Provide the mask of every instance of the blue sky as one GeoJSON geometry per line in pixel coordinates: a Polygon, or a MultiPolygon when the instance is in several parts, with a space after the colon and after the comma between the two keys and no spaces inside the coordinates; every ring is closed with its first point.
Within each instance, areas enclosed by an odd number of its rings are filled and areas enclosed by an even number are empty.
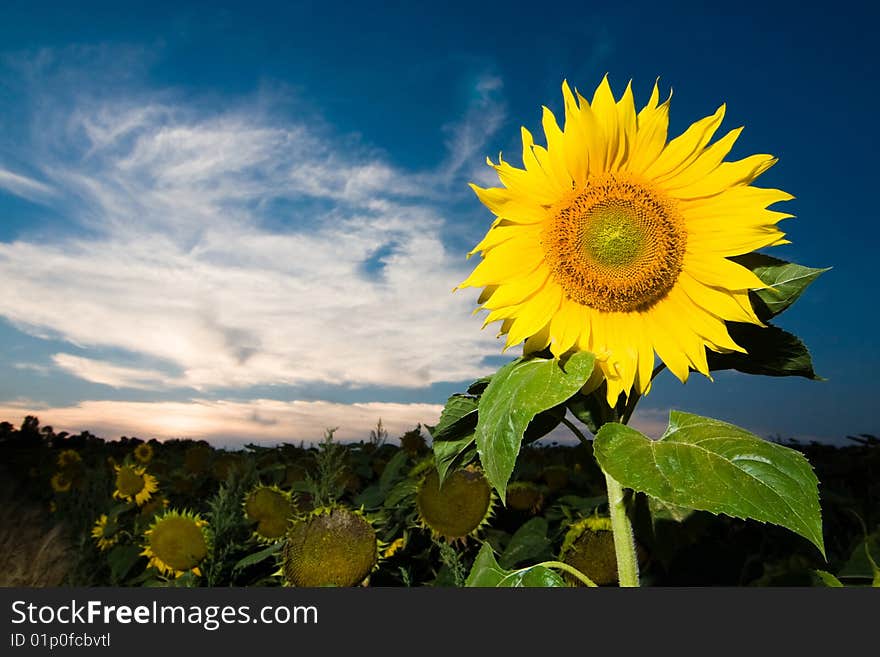
{"type": "Polygon", "coordinates": [[[0,11],[0,417],[17,423],[29,412],[58,428],[116,435],[205,437],[220,442],[319,438],[322,427],[339,426],[341,437],[364,438],[380,415],[393,434],[434,419],[447,395],[506,361],[491,329],[480,332],[473,291],[449,292],[473,266],[463,258],[492,219],[466,186],[468,181],[492,184],[484,158],[504,150],[515,162],[520,124],[539,134],[542,103],[561,114],[561,80],[590,93],[606,72],[617,94],[631,78],[639,107],[659,75],[662,91],[673,88],[670,135],[727,102],[726,128],[746,125],[731,157],[770,152],[781,159],[758,183],[793,193],[784,227],[793,243],[773,253],[812,266],[833,266],[779,322],[805,340],[826,383],[720,374],[713,384],[696,375],[685,385],[664,377],[640,406],[638,424],[656,433],[671,406],[735,422],[760,434],[836,440],[847,434],[878,433],[873,373],[878,369],[875,265],[878,234],[875,205],[878,94],[870,29],[880,17],[867,3],[829,14],[780,3],[756,11],[707,9],[700,3],[557,3],[545,9],[532,3],[367,3],[343,7],[319,3],[27,3],[4,3],[0,11]]]}

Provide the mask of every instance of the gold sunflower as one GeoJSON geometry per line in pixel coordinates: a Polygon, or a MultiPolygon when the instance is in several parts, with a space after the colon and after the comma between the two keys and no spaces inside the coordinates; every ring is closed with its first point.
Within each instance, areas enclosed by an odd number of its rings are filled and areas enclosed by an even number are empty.
{"type": "Polygon", "coordinates": [[[72,481],[64,472],[56,472],[52,477],[50,481],[52,489],[57,493],[65,493],[71,491],[72,481]]]}
{"type": "Polygon", "coordinates": [[[113,498],[135,503],[140,506],[147,502],[158,489],[158,484],[156,478],[146,472],[144,468],[130,465],[114,465],[116,476],[113,498]]]}
{"type": "Polygon", "coordinates": [[[141,554],[149,559],[149,566],[154,567],[161,573],[168,576],[179,577],[188,572],[201,576],[199,566],[206,557],[209,550],[208,536],[205,528],[208,523],[197,514],[186,511],[170,510],[155,518],[150,527],[144,534],[147,541],[141,554]]]}
{"type": "Polygon", "coordinates": [[[97,546],[101,551],[107,550],[118,542],[118,538],[115,534],[115,522],[111,527],[107,514],[102,514],[96,521],[91,532],[91,536],[96,540],[97,546]]]}
{"type": "Polygon", "coordinates": [[[753,181],[777,161],[773,156],[761,154],[730,162],[723,161],[742,129],[738,127],[709,145],[725,114],[725,105],[667,143],[669,99],[660,104],[657,84],[646,106],[637,113],[629,84],[619,101],[614,98],[606,76],[589,102],[563,82],[565,121],[561,130],[549,108],[542,111],[547,147],[534,144],[531,133],[522,128],[524,169],[489,160],[504,186],[485,189],[472,185],[478,197],[497,217],[487,234],[471,253],[480,252],[484,259],[459,287],[484,287],[478,303],[489,312],[484,325],[501,320],[500,335],[507,334],[506,349],[525,340],[525,354],[549,348],[557,356],[573,350],[593,352],[607,384],[607,400],[613,406],[621,393],[649,391],[655,355],[684,383],[692,369],[709,376],[706,348],[718,352],[745,351],[728,335],[726,320],[762,325],[749,302],[748,291],[766,287],[754,273],[728,258],[787,242],[775,223],[790,215],[766,209],[770,204],[794,198],[784,191],[750,186],[753,181]]]}
{"type": "Polygon", "coordinates": [[[133,451],[134,458],[141,464],[146,464],[150,462],[154,455],[153,447],[148,443],[140,443],[133,451]]]}
{"type": "Polygon", "coordinates": [[[65,449],[58,454],[57,463],[58,468],[63,470],[68,469],[82,462],[82,460],[78,452],[72,449],[65,449]]]}

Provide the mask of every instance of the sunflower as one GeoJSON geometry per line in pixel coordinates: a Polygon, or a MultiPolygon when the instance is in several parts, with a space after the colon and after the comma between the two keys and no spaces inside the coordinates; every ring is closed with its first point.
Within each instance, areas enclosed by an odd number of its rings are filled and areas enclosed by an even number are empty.
{"type": "Polygon", "coordinates": [[[359,511],[352,510],[340,505],[317,508],[307,517],[298,519],[289,529],[282,553],[282,573],[285,585],[299,587],[333,586],[344,587],[354,586],[364,582],[377,564],[380,547],[375,530],[369,520],[359,511]]]}
{"type": "Polygon", "coordinates": [[[154,455],[153,447],[148,443],[140,443],[134,450],[133,454],[135,459],[142,464],[146,464],[150,462],[154,455]]]}
{"type": "Polygon", "coordinates": [[[115,484],[116,488],[113,493],[114,498],[130,502],[134,502],[139,506],[143,505],[158,489],[157,480],[142,467],[127,465],[115,465],[114,469],[116,474],[115,484]]]}
{"type": "Polygon", "coordinates": [[[155,518],[150,527],[144,534],[147,541],[141,554],[149,558],[149,566],[154,567],[161,573],[168,576],[180,577],[188,571],[196,575],[201,575],[199,566],[208,554],[209,546],[208,536],[205,528],[208,523],[197,514],[185,511],[170,510],[155,518]]]}
{"type": "Polygon", "coordinates": [[[97,546],[101,551],[107,550],[118,542],[118,538],[115,534],[115,523],[109,523],[108,515],[102,514],[96,521],[91,532],[91,536],[96,540],[97,546]]]}
{"type": "Polygon", "coordinates": [[[72,480],[63,472],[56,472],[52,477],[50,481],[52,489],[57,493],[65,493],[70,491],[72,484],[72,480]]]}
{"type": "MultiPolygon", "coordinates": [[[[571,523],[566,533],[560,552],[559,559],[581,571],[597,584],[601,586],[616,583],[618,579],[616,556],[610,518],[594,516],[571,523]]],[[[565,578],[570,584],[577,586],[582,584],[577,580],[566,573],[565,578]]]]}
{"type": "Polygon", "coordinates": [[[275,486],[258,485],[246,495],[243,504],[244,514],[248,521],[256,524],[254,531],[255,537],[259,540],[270,543],[282,539],[287,531],[289,523],[294,513],[290,494],[283,491],[275,486]]]}
{"type": "Polygon", "coordinates": [[[647,104],[637,114],[630,85],[617,101],[605,77],[590,102],[563,83],[565,122],[561,130],[551,110],[544,108],[542,123],[548,146],[535,145],[531,133],[522,128],[524,169],[489,160],[504,187],[484,188],[471,185],[478,197],[497,217],[485,237],[470,254],[480,252],[483,259],[460,287],[484,287],[478,302],[489,312],[484,325],[501,320],[500,335],[507,335],[505,350],[525,340],[525,355],[549,348],[555,357],[577,349],[597,355],[597,371],[607,382],[607,399],[611,405],[634,388],[641,395],[649,390],[656,356],[684,383],[692,369],[709,377],[706,348],[719,352],[746,351],[729,336],[725,321],[763,325],[752,309],[748,291],[766,287],[753,272],[728,258],[788,242],[775,224],[790,215],[766,209],[770,204],[794,198],[784,191],[750,186],[753,181],[777,161],[773,156],[761,154],[730,162],[723,161],[742,130],[738,127],[709,145],[725,114],[725,105],[667,143],[670,97],[660,104],[657,84],[647,104]]]}
{"type": "Polygon", "coordinates": [[[58,454],[57,463],[58,468],[63,470],[68,469],[81,463],[82,459],[78,452],[72,449],[65,449],[58,454]]]}
{"type": "Polygon", "coordinates": [[[459,542],[464,543],[469,535],[474,536],[492,517],[494,496],[492,489],[482,471],[474,465],[469,465],[464,468],[449,473],[441,486],[439,475],[435,468],[430,469],[420,482],[416,498],[416,503],[419,521],[436,538],[443,538],[449,543],[459,542]]]}

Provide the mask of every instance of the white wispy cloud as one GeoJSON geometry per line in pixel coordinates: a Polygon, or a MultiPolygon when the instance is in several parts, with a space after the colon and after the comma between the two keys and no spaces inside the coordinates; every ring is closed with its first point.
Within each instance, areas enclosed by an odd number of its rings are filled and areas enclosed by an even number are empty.
{"type": "Polygon", "coordinates": [[[173,377],[157,370],[121,366],[108,362],[62,353],[52,355],[52,360],[57,367],[85,380],[118,388],[152,389],[178,385],[173,377]]]}
{"type": "Polygon", "coordinates": [[[204,439],[219,445],[238,446],[251,441],[267,444],[320,440],[326,429],[336,429],[334,437],[341,441],[368,440],[370,430],[380,419],[392,438],[397,437],[421,424],[435,424],[442,406],[430,404],[373,403],[345,404],[320,401],[310,402],[298,401],[288,402],[260,399],[245,401],[220,401],[196,399],[178,402],[143,402],[91,400],[64,407],[42,407],[26,402],[9,402],[0,404],[0,417],[19,423],[28,414],[37,415],[42,426],[52,426],[55,431],[78,433],[87,427],[90,432],[106,439],[114,439],[122,435],[162,439],[179,438],[204,439]]]}
{"type": "Polygon", "coordinates": [[[34,201],[43,201],[48,197],[53,195],[54,191],[50,186],[31,178],[13,172],[0,167],[0,190],[4,190],[14,195],[34,201]]]}
{"type": "Polygon", "coordinates": [[[139,94],[137,100],[73,95],[70,106],[53,108],[55,122],[33,116],[44,127],[41,144],[53,141],[44,133],[58,125],[54,147],[35,154],[35,163],[59,195],[71,222],[89,229],[89,237],[0,243],[0,315],[34,335],[55,337],[83,347],[121,350],[163,366],[143,368],[101,357],[55,354],[55,365],[84,379],[113,386],[147,389],[184,386],[201,389],[318,382],[351,386],[426,386],[439,381],[465,380],[486,373],[480,359],[498,353],[499,345],[471,314],[475,294],[450,292],[474,265],[444,246],[445,219],[438,198],[459,175],[501,122],[500,79],[480,78],[461,122],[448,125],[449,152],[435,168],[405,172],[371,148],[310,122],[281,117],[256,99],[209,111],[197,103],[174,99],[170,93],[139,94]]]}

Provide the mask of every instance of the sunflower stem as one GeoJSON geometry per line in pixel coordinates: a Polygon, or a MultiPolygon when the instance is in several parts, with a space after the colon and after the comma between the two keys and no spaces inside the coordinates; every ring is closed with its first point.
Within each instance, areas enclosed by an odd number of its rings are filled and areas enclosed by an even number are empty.
{"type": "Polygon", "coordinates": [[[628,517],[624,499],[624,490],[620,483],[603,471],[605,476],[608,495],[618,572],[618,578],[620,587],[639,587],[638,567],[632,526],[628,517]]]}
{"type": "Polygon", "coordinates": [[[566,418],[564,416],[561,420],[562,424],[568,427],[581,443],[585,445],[590,445],[591,441],[580,431],[576,425],[566,418]]]}
{"type": "Polygon", "coordinates": [[[554,568],[570,574],[576,578],[588,587],[598,587],[598,585],[585,574],[566,563],[557,561],[546,561],[538,564],[536,566],[542,566],[548,568],[554,568]]]}

